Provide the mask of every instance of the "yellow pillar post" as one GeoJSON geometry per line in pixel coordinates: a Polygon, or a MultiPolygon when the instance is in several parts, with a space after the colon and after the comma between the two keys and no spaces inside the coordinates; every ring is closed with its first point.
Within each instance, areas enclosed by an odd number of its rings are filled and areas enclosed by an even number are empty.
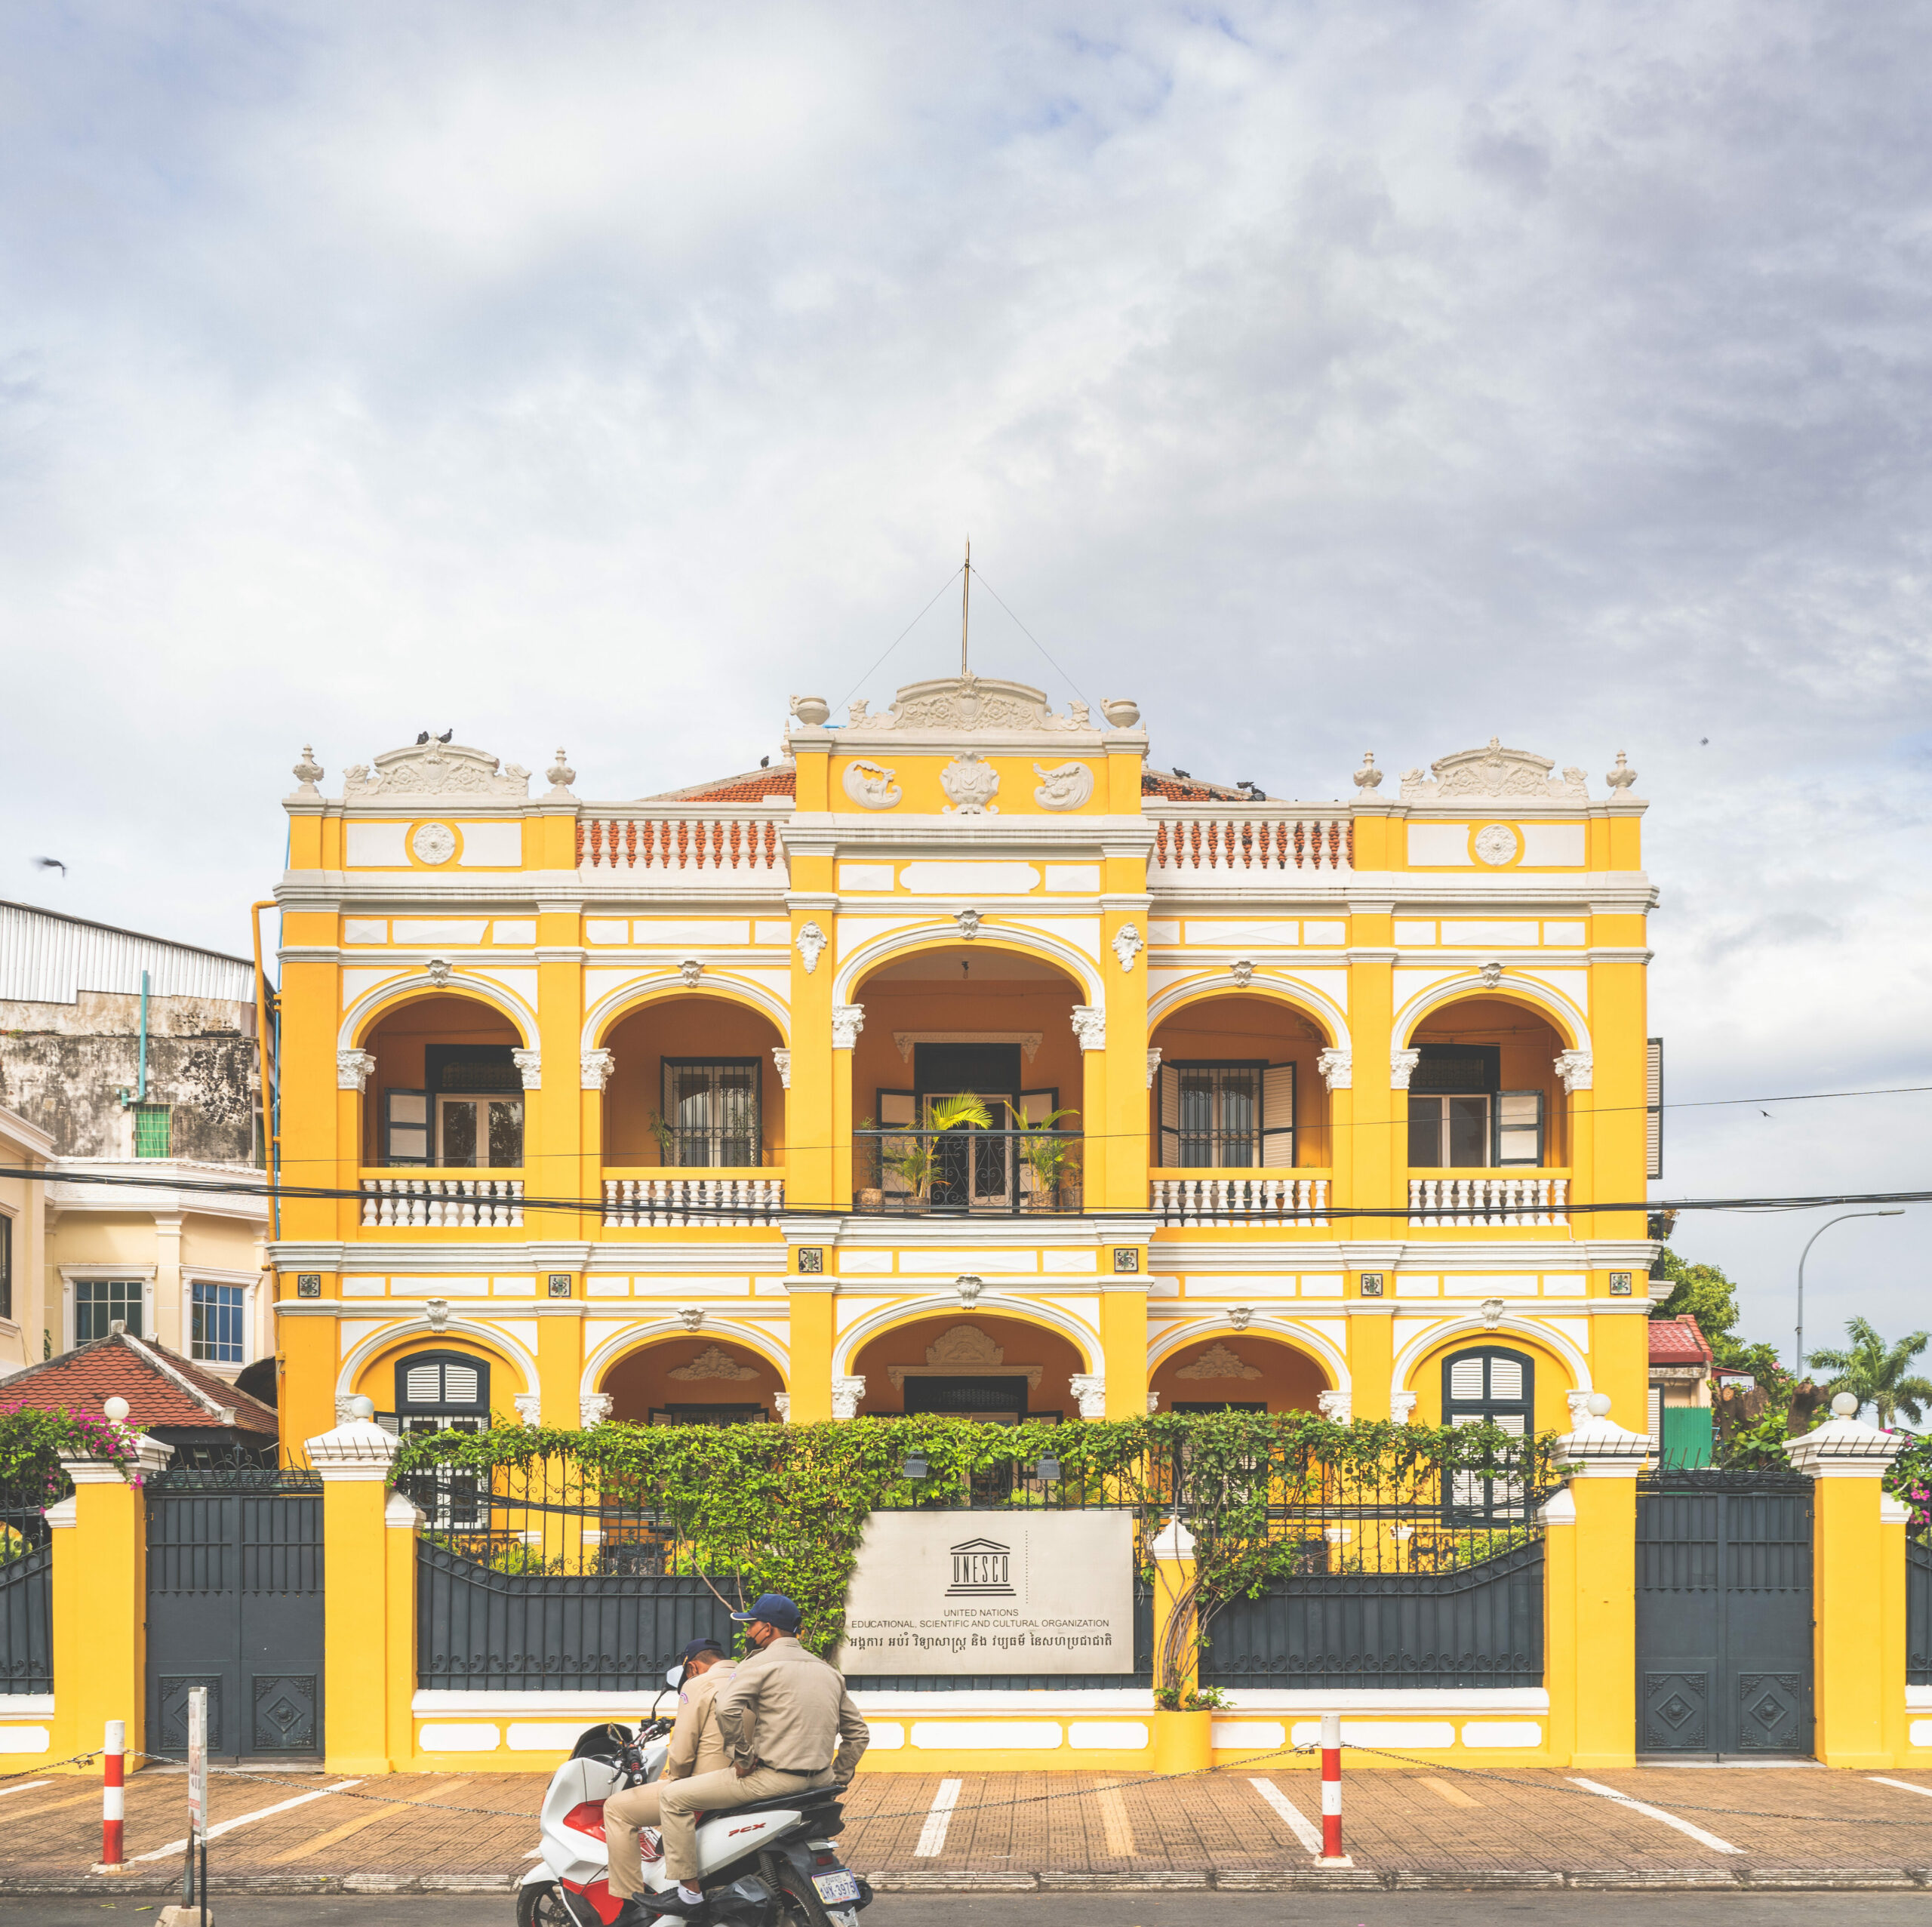
{"type": "MultiPolygon", "coordinates": [[[[1155,1574],[1153,1590],[1154,1686],[1157,1695],[1173,1688],[1183,1708],[1198,1686],[1198,1657],[1192,1589],[1195,1577],[1194,1538],[1178,1517],[1171,1519],[1152,1544],[1155,1574]]],[[[1155,1768],[1161,1773],[1180,1774],[1203,1770],[1212,1764],[1211,1713],[1161,1708],[1156,1703],[1154,1750],[1155,1768]]]]}
{"type": "MultiPolygon", "coordinates": [[[[796,1424],[828,1421],[835,1416],[833,1368],[835,1332],[836,1280],[822,1273],[801,1273],[797,1268],[809,1251],[822,1266],[829,1236],[824,1245],[794,1245],[788,1254],[793,1273],[787,1277],[790,1309],[789,1422],[796,1424]]],[[[788,1227],[793,1236],[801,1235],[799,1227],[788,1227]]],[[[841,1380],[838,1388],[850,1391],[841,1380]]]]}
{"type": "MultiPolygon", "coordinates": [[[[1134,1247],[1132,1252],[1143,1269],[1137,1274],[1111,1275],[1101,1281],[1100,1310],[1106,1415],[1109,1419],[1124,1419],[1144,1415],[1146,1411],[1148,1340],[1146,1254],[1143,1247],[1134,1247]]],[[[1103,1254],[1103,1263],[1112,1264],[1111,1254],[1103,1254]]]]}
{"type": "Polygon", "coordinates": [[[383,1658],[384,1669],[385,1734],[388,1760],[392,1770],[407,1770],[416,1751],[413,1703],[416,1685],[416,1632],[418,1571],[417,1551],[418,1532],[426,1522],[426,1515],[401,1492],[389,1492],[384,1504],[384,1573],[386,1641],[383,1658]]]}
{"type": "Polygon", "coordinates": [[[1896,1537],[1897,1562],[1903,1569],[1903,1536],[1888,1530],[1881,1517],[1883,1476],[1906,1442],[1860,1421],[1854,1395],[1843,1393],[1833,1399],[1834,1418],[1810,1433],[1786,1443],[1792,1467],[1814,1479],[1814,1753],[1828,1765],[1871,1770],[1897,1763],[1886,1735],[1894,1710],[1904,1704],[1903,1626],[1894,1645],[1886,1636],[1886,1555],[1896,1537]]]}
{"type": "Polygon", "coordinates": [[[560,1287],[568,1286],[574,1294],[577,1287],[576,1274],[544,1272],[545,1290],[557,1294],[537,1304],[539,1422],[549,1427],[574,1427],[583,1423],[581,1382],[584,1364],[584,1302],[573,1295],[566,1299],[560,1287]]]}
{"type": "Polygon", "coordinates": [[[322,1482],[325,1565],[329,1593],[324,1648],[324,1713],[328,1771],[365,1775],[391,1772],[390,1741],[398,1691],[405,1719],[413,1688],[414,1619],[399,1618],[392,1609],[390,1537],[386,1521],[387,1476],[400,1442],[368,1418],[357,1417],[306,1442],[309,1461],[322,1482]]]}
{"type": "MultiPolygon", "coordinates": [[[[146,1747],[146,1519],[144,1491],[131,1482],[134,1476],[152,1476],[166,1467],[174,1448],[141,1434],[133,1464],[94,1459],[62,1459],[62,1467],[75,1485],[73,1497],[48,1510],[52,1552],[51,1631],[56,1704],[52,1739],[57,1758],[100,1748],[107,1719],[125,1721],[128,1751],[137,1756],[146,1747]]],[[[71,1771],[97,1773],[98,1765],[83,1765],[71,1771]]]]}
{"type": "Polygon", "coordinates": [[[1568,1525],[1568,1556],[1546,1568],[1549,1630],[1564,1643],[1555,1660],[1546,1647],[1546,1674],[1552,1700],[1552,1749],[1556,1706],[1567,1704],[1572,1765],[1598,1770],[1634,1765],[1636,1724],[1635,1526],[1636,1479],[1651,1451],[1647,1434],[1628,1430],[1610,1418],[1611,1400],[1601,1393],[1591,1394],[1585,1416],[1558,1444],[1558,1458],[1572,1465],[1568,1497],[1574,1507],[1574,1522],[1563,1521],[1553,1501],[1556,1522],[1568,1525]],[[1566,1590],[1558,1596],[1559,1571],[1566,1590]]]}
{"type": "Polygon", "coordinates": [[[1545,1744],[1550,1761],[1558,1764],[1573,1762],[1576,1758],[1580,1666],[1577,1626],[1578,1511],[1573,1491],[1567,1487],[1554,1495],[1541,1510],[1540,1518],[1544,1530],[1545,1590],[1544,1682],[1549,1703],[1545,1744]]]}

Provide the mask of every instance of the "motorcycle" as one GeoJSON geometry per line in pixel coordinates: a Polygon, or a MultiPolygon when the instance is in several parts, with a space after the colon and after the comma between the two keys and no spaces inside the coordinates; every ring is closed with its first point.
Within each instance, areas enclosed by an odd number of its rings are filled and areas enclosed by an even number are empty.
{"type": "MultiPolygon", "coordinates": [[[[827,1787],[757,1801],[700,1818],[697,1836],[707,1919],[721,1927],[857,1927],[858,1913],[873,1898],[869,1885],[841,1864],[835,1844],[843,1821],[836,1787],[827,1787]]],[[[672,1722],[657,1717],[654,1714],[635,1731],[615,1722],[587,1729],[553,1777],[540,1809],[540,1859],[519,1886],[516,1927],[613,1927],[626,1904],[610,1890],[603,1807],[610,1796],[661,1778],[672,1722]]],[[[648,1830],[641,1841],[645,1892],[632,1919],[657,1927],[685,1927],[682,1913],[652,1910],[650,1897],[675,1885],[664,1870],[660,1849],[648,1830]]],[[[673,1667],[666,1677],[672,1688],[682,1685],[682,1670],[673,1667]]]]}

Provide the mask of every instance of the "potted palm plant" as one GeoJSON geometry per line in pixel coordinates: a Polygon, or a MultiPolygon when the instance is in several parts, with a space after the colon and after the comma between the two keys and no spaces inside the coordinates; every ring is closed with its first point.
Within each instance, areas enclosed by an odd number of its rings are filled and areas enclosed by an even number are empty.
{"type": "Polygon", "coordinates": [[[1057,1128],[1061,1120],[1078,1116],[1078,1109],[1063,1107],[1039,1119],[1021,1121],[1015,1143],[1021,1163],[1033,1181],[1025,1201],[1027,1208],[1048,1211],[1057,1208],[1062,1185],[1075,1165],[1078,1141],[1057,1128]]]}
{"type": "Polygon", "coordinates": [[[908,1188],[908,1209],[922,1211],[929,1204],[931,1184],[940,1168],[939,1137],[943,1133],[961,1128],[989,1128],[992,1117],[986,1101],[977,1094],[968,1091],[929,1100],[924,1128],[900,1139],[883,1141],[880,1160],[908,1188]]]}

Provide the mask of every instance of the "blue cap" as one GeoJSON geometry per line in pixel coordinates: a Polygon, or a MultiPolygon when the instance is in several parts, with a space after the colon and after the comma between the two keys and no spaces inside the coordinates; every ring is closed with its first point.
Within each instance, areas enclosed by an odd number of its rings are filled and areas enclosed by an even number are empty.
{"type": "Polygon", "coordinates": [[[715,1653],[721,1657],[725,1656],[724,1646],[718,1640],[708,1637],[700,1637],[690,1641],[683,1650],[681,1656],[683,1661],[688,1664],[706,1652],[715,1653]]]}
{"type": "Polygon", "coordinates": [[[760,1596],[749,1610],[730,1615],[733,1621],[743,1624],[761,1621],[774,1627],[782,1633],[795,1635],[801,1624],[801,1614],[795,1602],[783,1595],[768,1593],[760,1596]]]}

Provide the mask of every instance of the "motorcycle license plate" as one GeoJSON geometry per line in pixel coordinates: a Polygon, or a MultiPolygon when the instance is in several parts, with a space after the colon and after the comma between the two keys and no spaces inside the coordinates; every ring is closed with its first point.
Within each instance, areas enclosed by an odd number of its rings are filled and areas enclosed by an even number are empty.
{"type": "Polygon", "coordinates": [[[822,1901],[829,1905],[841,1905],[857,1901],[860,1896],[857,1877],[848,1872],[841,1872],[814,1876],[814,1884],[822,1901]]]}

